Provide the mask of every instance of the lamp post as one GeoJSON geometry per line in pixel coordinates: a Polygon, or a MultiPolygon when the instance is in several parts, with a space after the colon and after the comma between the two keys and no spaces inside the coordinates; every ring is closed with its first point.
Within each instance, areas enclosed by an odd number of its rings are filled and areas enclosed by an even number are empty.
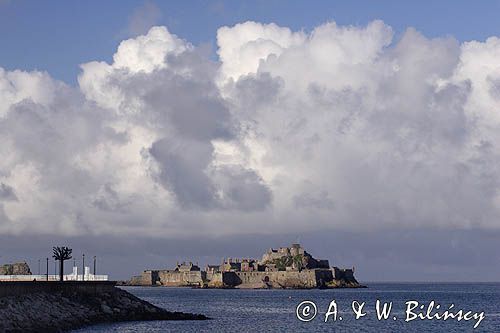
{"type": "Polygon", "coordinates": [[[84,281],[85,275],[85,254],[83,254],[82,257],[83,258],[82,261],[82,267],[83,265],[82,269],[83,267],[82,272],[82,281],[84,281]]]}
{"type": "Polygon", "coordinates": [[[41,275],[41,265],[40,264],[41,260],[39,258],[38,261],[38,275],[41,275]]]}
{"type": "Polygon", "coordinates": [[[96,256],[93,256],[93,270],[94,278],[95,280],[96,272],[96,256]]]}
{"type": "Polygon", "coordinates": [[[49,278],[49,259],[47,256],[46,261],[46,279],[48,282],[49,278]]]}

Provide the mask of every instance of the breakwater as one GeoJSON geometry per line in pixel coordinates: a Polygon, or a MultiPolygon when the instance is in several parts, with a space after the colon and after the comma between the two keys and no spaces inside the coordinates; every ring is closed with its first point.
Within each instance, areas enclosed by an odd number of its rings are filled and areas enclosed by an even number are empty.
{"type": "Polygon", "coordinates": [[[128,321],[151,320],[198,320],[209,319],[203,315],[167,311],[138,298],[127,292],[114,286],[114,282],[107,281],[91,282],[73,282],[0,282],[0,332],[62,332],[98,323],[128,321]]]}

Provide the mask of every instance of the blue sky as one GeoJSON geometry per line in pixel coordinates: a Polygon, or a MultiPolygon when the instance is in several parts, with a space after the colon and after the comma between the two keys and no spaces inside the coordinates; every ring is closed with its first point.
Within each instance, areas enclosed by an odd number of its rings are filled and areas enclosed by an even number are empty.
{"type": "Polygon", "coordinates": [[[452,35],[460,41],[483,40],[500,32],[500,21],[497,16],[500,11],[500,1],[417,1],[413,2],[399,1],[192,1],[94,1],[59,1],[0,0],[0,66],[6,69],[45,70],[56,78],[74,85],[79,70],[79,64],[93,60],[110,60],[120,41],[135,34],[129,29],[134,17],[144,15],[145,3],[149,3],[159,13],[143,17],[149,24],[166,25],[170,31],[194,44],[207,43],[215,47],[216,30],[220,27],[250,20],[266,23],[272,22],[297,30],[309,30],[322,23],[333,20],[342,25],[363,25],[375,19],[381,19],[399,34],[411,25],[428,37],[452,35]]]}

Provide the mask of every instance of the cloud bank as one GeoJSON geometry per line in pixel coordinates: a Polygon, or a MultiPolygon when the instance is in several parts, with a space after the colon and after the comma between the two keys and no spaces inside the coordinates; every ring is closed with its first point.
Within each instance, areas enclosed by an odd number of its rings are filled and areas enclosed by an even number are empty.
{"type": "Polygon", "coordinates": [[[410,27],[397,41],[391,28],[379,20],[364,26],[337,26],[333,21],[319,26],[311,32],[295,31],[272,24],[246,22],[217,30],[218,60],[160,26],[120,43],[111,63],[96,61],[82,64],[77,88],[52,79],[48,73],[0,70],[0,234],[117,235],[136,235],[165,237],[295,232],[332,229],[453,228],[499,229],[500,210],[500,38],[459,43],[452,37],[429,39],[410,27]]]}

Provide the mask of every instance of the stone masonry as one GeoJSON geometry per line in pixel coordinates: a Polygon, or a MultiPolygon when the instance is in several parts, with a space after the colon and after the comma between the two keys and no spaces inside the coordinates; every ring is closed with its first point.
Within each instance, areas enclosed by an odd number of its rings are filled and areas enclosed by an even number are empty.
{"type": "Polygon", "coordinates": [[[200,269],[198,265],[191,262],[178,263],[173,270],[146,270],[139,276],[133,277],[129,283],[133,285],[156,285],[176,287],[184,286],[218,288],[310,288],[347,287],[355,287],[360,286],[354,277],[354,269],[342,269],[335,267],[330,267],[328,260],[319,260],[314,258],[298,244],[294,244],[290,247],[284,247],[277,249],[269,249],[263,256],[261,260],[246,258],[235,259],[231,258],[224,259],[220,265],[208,265],[204,271],[200,269]]]}

